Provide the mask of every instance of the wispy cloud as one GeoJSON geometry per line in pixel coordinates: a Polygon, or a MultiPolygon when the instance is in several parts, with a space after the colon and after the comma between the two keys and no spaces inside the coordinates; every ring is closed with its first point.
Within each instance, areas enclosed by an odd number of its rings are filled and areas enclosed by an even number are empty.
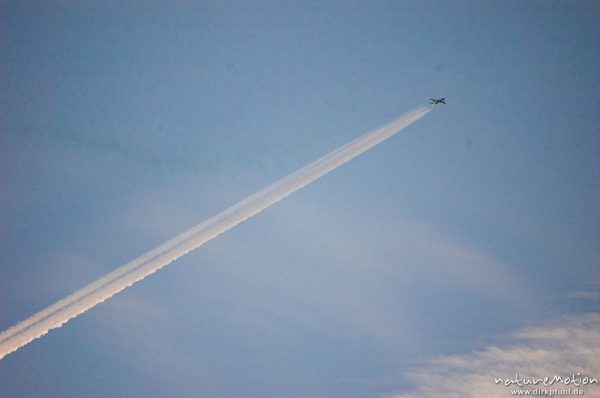
{"type": "MultiPolygon", "coordinates": [[[[540,378],[558,376],[564,377],[579,374],[600,379],[600,316],[596,314],[584,314],[573,316],[566,316],[550,321],[543,325],[527,327],[509,336],[508,341],[504,344],[496,346],[489,346],[482,350],[461,355],[439,357],[430,360],[423,367],[405,373],[405,377],[415,385],[410,390],[388,395],[389,398],[438,397],[507,397],[516,386],[509,387],[495,383],[495,378],[508,379],[515,379],[516,375],[529,378],[540,378]]],[[[585,397],[600,397],[600,385],[594,384],[580,387],[585,391],[585,397]]],[[[564,388],[564,384],[554,384],[551,388],[564,388]]]]}
{"type": "Polygon", "coordinates": [[[579,291],[571,292],[566,295],[567,298],[578,299],[598,299],[599,295],[597,291],[591,291],[581,290],[579,291]]]}

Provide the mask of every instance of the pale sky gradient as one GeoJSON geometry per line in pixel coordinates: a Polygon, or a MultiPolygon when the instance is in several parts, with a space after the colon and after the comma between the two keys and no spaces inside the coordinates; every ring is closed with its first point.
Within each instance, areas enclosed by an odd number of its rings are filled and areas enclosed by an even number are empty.
{"type": "Polygon", "coordinates": [[[98,307],[0,361],[0,397],[157,397],[190,396],[247,397],[377,397],[412,394],[420,388],[412,377],[438,357],[466,358],[496,345],[511,351],[503,339],[527,327],[554,327],[568,316],[584,320],[598,312],[598,8],[594,1],[213,2],[0,2],[0,326],[3,330],[164,241],[344,143],[438,96],[448,100],[406,131],[98,307]]]}

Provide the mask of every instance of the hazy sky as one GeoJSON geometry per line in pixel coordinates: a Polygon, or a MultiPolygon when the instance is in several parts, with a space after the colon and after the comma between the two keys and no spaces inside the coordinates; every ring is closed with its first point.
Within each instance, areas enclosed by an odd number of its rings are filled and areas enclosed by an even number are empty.
{"type": "MultiPolygon", "coordinates": [[[[512,377],[516,371],[542,372],[535,361],[525,362],[513,346],[551,347],[558,359],[570,353],[569,362],[546,362],[542,371],[554,373],[600,370],[587,356],[590,330],[597,329],[598,298],[598,7],[594,1],[209,2],[0,2],[0,326],[3,330],[164,241],[353,138],[427,102],[427,98],[445,96],[448,102],[397,136],[57,330],[0,361],[0,396],[42,397],[334,397],[424,396],[438,369],[426,364],[482,358],[493,346],[512,359],[500,370],[488,356],[485,363],[496,377],[512,377]],[[546,342],[561,329],[577,346],[546,342]]],[[[508,396],[491,378],[483,387],[508,396]]]]}

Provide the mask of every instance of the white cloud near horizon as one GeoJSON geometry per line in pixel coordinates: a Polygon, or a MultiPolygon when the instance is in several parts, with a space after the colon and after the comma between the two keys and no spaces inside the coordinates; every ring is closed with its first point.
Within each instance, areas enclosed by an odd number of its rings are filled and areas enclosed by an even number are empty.
{"type": "MultiPolygon", "coordinates": [[[[514,379],[516,374],[522,377],[539,378],[558,376],[565,377],[579,373],[583,376],[600,378],[600,314],[586,314],[566,316],[551,320],[542,325],[527,327],[509,336],[509,341],[505,344],[496,346],[490,345],[482,350],[461,355],[445,356],[434,358],[428,361],[426,366],[406,372],[405,376],[414,386],[411,390],[388,395],[387,398],[440,397],[504,397],[511,396],[511,389],[516,388],[495,383],[495,378],[514,379]]],[[[600,397],[600,385],[594,384],[580,387],[585,393],[584,397],[600,397]]],[[[561,383],[555,383],[551,388],[569,388],[561,383]]]]}

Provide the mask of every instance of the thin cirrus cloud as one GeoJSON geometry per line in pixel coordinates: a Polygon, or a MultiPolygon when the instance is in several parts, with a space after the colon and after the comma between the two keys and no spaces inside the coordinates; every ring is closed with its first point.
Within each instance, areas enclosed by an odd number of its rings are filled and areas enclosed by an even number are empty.
{"type": "MultiPolygon", "coordinates": [[[[517,385],[507,386],[495,382],[495,378],[515,380],[517,374],[522,378],[533,379],[558,376],[565,377],[577,376],[600,379],[600,315],[588,313],[578,315],[566,316],[551,320],[544,324],[525,328],[509,336],[507,343],[496,346],[490,345],[482,350],[461,355],[439,357],[429,360],[426,367],[421,367],[405,373],[405,377],[415,386],[411,390],[388,395],[387,398],[472,397],[505,397],[511,395],[511,390],[518,389],[517,385]]],[[[586,397],[600,397],[600,386],[595,383],[578,387],[584,391],[586,397]]],[[[558,382],[546,387],[539,384],[528,389],[542,388],[553,389],[575,388],[558,382]]]]}
{"type": "Polygon", "coordinates": [[[576,299],[594,299],[599,297],[597,291],[580,290],[580,291],[571,292],[566,295],[567,298],[576,299]]]}

